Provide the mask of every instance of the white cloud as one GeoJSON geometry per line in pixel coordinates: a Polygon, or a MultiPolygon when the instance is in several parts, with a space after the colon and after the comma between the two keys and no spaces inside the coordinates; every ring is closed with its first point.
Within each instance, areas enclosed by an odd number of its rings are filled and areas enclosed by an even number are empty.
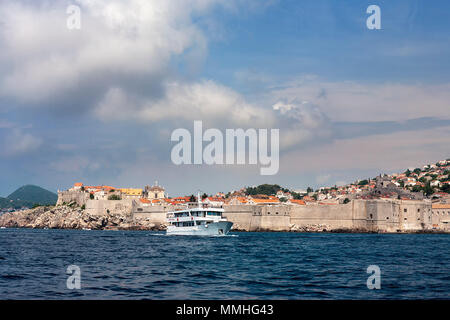
{"type": "Polygon", "coordinates": [[[323,184],[327,182],[331,179],[331,175],[329,174],[323,174],[316,177],[316,182],[319,184],[323,184]]]}
{"type": "Polygon", "coordinates": [[[22,132],[20,129],[14,129],[12,132],[6,135],[4,143],[4,154],[7,156],[17,156],[31,153],[39,148],[43,142],[41,138],[31,135],[32,134],[22,132]]]}
{"type": "Polygon", "coordinates": [[[164,81],[169,71],[167,70],[172,57],[183,55],[189,48],[189,54],[194,60],[198,55],[203,56],[207,46],[203,33],[192,21],[191,15],[205,11],[220,1],[208,0],[142,1],[138,0],[126,1],[122,0],[102,1],[78,0],[73,3],[80,5],[82,21],[81,30],[70,30],[66,28],[66,13],[64,4],[47,3],[31,4],[27,1],[2,1],[0,5],[0,20],[2,24],[0,31],[0,42],[2,49],[0,53],[0,60],[9,66],[0,78],[1,94],[29,103],[38,103],[69,92],[73,94],[74,90],[86,88],[93,82],[100,93],[125,83],[131,77],[142,77],[148,81],[164,81]]]}
{"type": "Polygon", "coordinates": [[[0,119],[0,129],[7,129],[12,128],[14,127],[14,123],[4,120],[0,119]]]}
{"type": "Polygon", "coordinates": [[[165,88],[166,94],[160,99],[149,99],[145,97],[130,96],[123,90],[119,88],[114,88],[108,91],[95,110],[95,114],[103,121],[131,119],[137,121],[152,123],[162,121],[169,121],[176,123],[187,121],[201,120],[221,127],[226,124],[238,126],[265,127],[273,125],[272,112],[268,110],[254,106],[246,102],[244,98],[234,91],[212,81],[204,81],[193,83],[170,83],[165,88]]]}
{"type": "Polygon", "coordinates": [[[75,156],[69,157],[64,157],[50,163],[50,168],[59,172],[78,173],[82,172],[85,170],[94,171],[100,168],[100,163],[91,160],[85,156],[75,156]]]}
{"type": "MultiPolygon", "coordinates": [[[[411,167],[415,168],[421,165],[435,162],[449,157],[447,149],[441,147],[450,145],[450,127],[445,127],[414,131],[398,132],[338,140],[326,145],[319,145],[303,150],[296,150],[285,155],[280,166],[280,172],[288,172],[298,174],[314,173],[321,174],[325,168],[330,171],[334,171],[333,177],[343,172],[366,172],[371,171],[375,174],[396,172],[411,167]]],[[[354,179],[359,177],[355,175],[354,179]]]]}
{"type": "Polygon", "coordinates": [[[450,110],[449,106],[450,96],[450,84],[431,84],[369,83],[357,83],[349,81],[334,82],[323,80],[315,76],[305,76],[297,80],[287,83],[280,88],[275,88],[268,93],[269,98],[275,101],[282,99],[295,99],[306,100],[318,107],[333,121],[401,121],[413,118],[427,117],[450,118],[450,110]]]}
{"type": "MultiPolygon", "coordinates": [[[[231,1],[216,0],[130,1],[120,0],[104,1],[78,0],[73,3],[81,6],[81,30],[70,30],[66,28],[66,9],[65,5],[46,2],[32,4],[27,1],[3,1],[0,5],[0,21],[5,28],[0,29],[0,61],[5,70],[0,76],[0,95],[12,98],[26,106],[46,107],[50,104],[58,108],[75,109],[77,113],[90,109],[102,121],[127,120],[153,123],[164,120],[179,121],[201,119],[215,125],[225,125],[259,127],[269,127],[273,124],[272,111],[247,103],[241,95],[231,89],[209,80],[193,82],[182,81],[172,68],[172,58],[191,61],[195,64],[205,56],[207,49],[207,39],[200,27],[193,21],[193,16],[206,15],[217,5],[233,10],[241,5],[239,0],[231,1]]],[[[251,11],[256,4],[251,2],[251,11]]]]}
{"type": "Polygon", "coordinates": [[[328,118],[318,107],[313,105],[306,101],[298,102],[287,102],[279,101],[273,105],[273,109],[278,119],[277,125],[279,126],[281,134],[281,141],[280,143],[282,148],[288,148],[315,140],[317,141],[325,139],[327,140],[332,139],[332,133],[331,124],[328,118]]]}
{"type": "Polygon", "coordinates": [[[233,128],[237,127],[250,128],[280,128],[280,148],[285,149],[290,148],[313,141],[328,140],[332,138],[332,131],[330,121],[319,108],[306,102],[298,103],[294,101],[287,103],[280,101],[273,105],[271,109],[266,108],[248,103],[241,95],[226,87],[211,81],[204,81],[195,83],[173,83],[167,86],[165,96],[157,101],[147,100],[141,97],[129,96],[120,88],[111,89],[97,106],[95,110],[95,115],[104,121],[118,121],[129,120],[146,123],[154,123],[164,121],[180,125],[191,126],[194,120],[203,120],[206,126],[215,126],[221,128],[233,128]]]}
{"type": "MultiPolygon", "coordinates": [[[[290,149],[309,143],[333,140],[332,121],[372,121],[389,120],[399,121],[422,116],[450,117],[450,84],[438,85],[406,84],[364,84],[324,81],[314,76],[307,76],[287,84],[281,88],[274,88],[261,95],[261,104],[251,103],[235,91],[212,80],[196,81],[184,81],[171,66],[173,57],[196,64],[206,55],[208,42],[205,33],[194,21],[194,16],[209,14],[216,5],[233,8],[229,1],[205,0],[142,1],[138,0],[78,0],[73,3],[81,5],[82,23],[81,30],[67,30],[66,25],[66,6],[60,3],[3,0],[0,4],[0,70],[0,94],[31,106],[46,107],[50,102],[62,108],[87,108],[99,119],[106,122],[124,120],[152,124],[170,122],[174,124],[189,125],[196,119],[204,120],[208,126],[229,127],[280,128],[281,148],[290,149]]],[[[236,74],[237,80],[269,84],[271,80],[261,72],[244,70],[236,74]]],[[[17,151],[31,149],[33,144],[40,144],[40,139],[22,133],[22,142],[17,145],[17,151]]]]}

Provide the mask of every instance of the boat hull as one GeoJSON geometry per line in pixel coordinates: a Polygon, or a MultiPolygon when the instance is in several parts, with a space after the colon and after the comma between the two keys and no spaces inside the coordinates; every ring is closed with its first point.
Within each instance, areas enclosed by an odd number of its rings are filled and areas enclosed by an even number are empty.
{"type": "Polygon", "coordinates": [[[168,226],[166,233],[168,235],[184,235],[207,236],[222,236],[227,235],[231,228],[234,223],[227,221],[218,221],[220,222],[215,222],[205,225],[194,226],[188,227],[180,227],[168,226]]]}

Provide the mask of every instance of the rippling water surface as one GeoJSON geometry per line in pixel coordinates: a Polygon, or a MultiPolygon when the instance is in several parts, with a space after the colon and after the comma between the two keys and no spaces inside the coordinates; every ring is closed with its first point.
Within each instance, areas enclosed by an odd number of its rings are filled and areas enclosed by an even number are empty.
{"type": "Polygon", "coordinates": [[[226,237],[201,237],[167,236],[156,232],[0,229],[0,299],[226,299],[450,299],[450,235],[415,235],[263,233],[236,233],[226,237]],[[77,264],[81,270],[81,290],[70,290],[66,288],[67,265],[77,264]],[[366,271],[369,265],[378,265],[381,270],[381,290],[367,290],[366,282],[369,275],[366,271]]]}

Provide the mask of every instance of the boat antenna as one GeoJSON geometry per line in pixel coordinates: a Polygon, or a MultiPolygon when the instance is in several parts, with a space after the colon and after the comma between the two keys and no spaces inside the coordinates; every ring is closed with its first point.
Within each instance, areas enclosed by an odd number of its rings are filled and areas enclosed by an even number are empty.
{"type": "Polygon", "coordinates": [[[198,203],[198,207],[201,208],[200,192],[200,191],[201,190],[198,190],[197,197],[198,203]]]}

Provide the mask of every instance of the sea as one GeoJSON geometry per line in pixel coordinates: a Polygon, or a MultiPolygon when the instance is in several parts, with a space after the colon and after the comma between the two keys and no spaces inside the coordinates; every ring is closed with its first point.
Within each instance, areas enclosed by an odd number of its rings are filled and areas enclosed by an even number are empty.
{"type": "Polygon", "coordinates": [[[256,299],[450,299],[450,234],[361,234],[254,232],[237,232],[221,237],[167,236],[162,232],[140,231],[119,231],[19,229],[0,229],[0,299],[256,299]]]}

